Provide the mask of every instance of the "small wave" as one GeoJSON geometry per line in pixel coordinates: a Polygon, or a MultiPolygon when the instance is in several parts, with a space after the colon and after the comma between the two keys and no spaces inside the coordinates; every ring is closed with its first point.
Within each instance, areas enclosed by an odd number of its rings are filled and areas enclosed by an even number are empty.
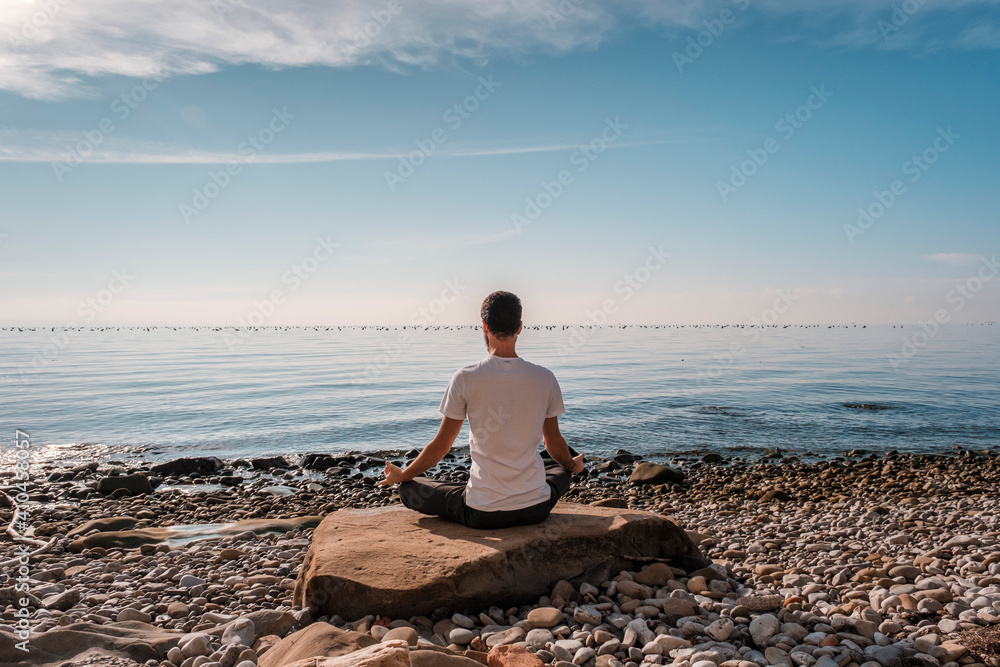
{"type": "Polygon", "coordinates": [[[889,405],[874,403],[865,403],[849,402],[842,404],[842,407],[849,409],[876,411],[899,409],[898,407],[889,405]]]}
{"type": "Polygon", "coordinates": [[[694,412],[701,414],[723,415],[727,416],[742,417],[748,416],[750,413],[745,409],[727,406],[703,406],[693,408],[694,412]]]}

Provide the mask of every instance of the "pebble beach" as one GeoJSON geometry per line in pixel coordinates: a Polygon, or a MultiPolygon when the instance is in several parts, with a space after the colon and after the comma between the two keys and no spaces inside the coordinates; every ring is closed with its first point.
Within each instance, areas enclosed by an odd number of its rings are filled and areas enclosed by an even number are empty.
{"type": "MultiPolygon", "coordinates": [[[[612,667],[672,664],[681,667],[872,667],[998,665],[1000,634],[1000,455],[958,449],[937,455],[847,453],[829,460],[801,461],[774,451],[761,460],[728,460],[716,454],[660,460],[682,473],[669,482],[644,483],[635,477],[642,458],[624,451],[609,459],[592,459],[563,501],[641,509],[668,515],[690,532],[712,564],[692,572],[658,563],[596,585],[560,583],[533,604],[514,608],[440,609],[431,617],[385,618],[377,608],[360,620],[324,617],[293,606],[292,591],[313,530],[307,520],[284,532],[220,534],[189,540],[182,529],[166,540],[129,549],[100,547],[98,541],[70,552],[70,541],[97,537],[111,520],[118,529],[227,524],[245,519],[302,519],[349,507],[372,507],[398,503],[394,490],[375,486],[385,460],[403,463],[417,452],[394,451],[247,460],[187,459],[137,469],[104,464],[33,471],[46,479],[31,493],[33,537],[51,546],[31,559],[30,605],[32,637],[80,621],[103,625],[132,620],[187,633],[180,645],[148,667],[252,667],[282,637],[318,621],[369,634],[376,639],[438,645],[471,655],[502,645],[523,646],[539,664],[612,667]],[[151,491],[131,489],[138,475],[147,481],[151,491]]],[[[10,575],[0,586],[0,630],[13,631],[18,616],[10,575]]],[[[441,479],[462,479],[468,468],[467,451],[455,450],[432,472],[441,479]]],[[[101,657],[63,664],[135,665],[131,660],[101,657]]],[[[8,539],[0,552],[2,561],[17,556],[8,539]]]]}

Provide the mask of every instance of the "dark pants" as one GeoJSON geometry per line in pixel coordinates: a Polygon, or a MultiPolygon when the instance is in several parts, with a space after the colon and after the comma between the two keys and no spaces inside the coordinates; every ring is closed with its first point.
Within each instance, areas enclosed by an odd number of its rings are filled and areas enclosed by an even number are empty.
{"type": "Polygon", "coordinates": [[[399,497],[405,506],[421,513],[436,516],[477,529],[493,529],[540,523],[547,517],[559,498],[568,491],[571,481],[571,473],[550,459],[545,461],[546,482],[552,490],[550,500],[522,509],[505,511],[482,511],[469,507],[465,500],[466,483],[441,482],[418,476],[411,481],[401,483],[398,489],[399,497]]]}

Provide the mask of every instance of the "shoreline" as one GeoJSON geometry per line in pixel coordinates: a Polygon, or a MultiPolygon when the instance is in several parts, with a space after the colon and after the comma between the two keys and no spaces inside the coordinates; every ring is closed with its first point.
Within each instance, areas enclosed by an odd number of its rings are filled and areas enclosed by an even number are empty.
{"type": "MultiPolygon", "coordinates": [[[[796,667],[834,667],[821,658],[850,657],[836,667],[873,662],[861,644],[923,648],[919,656],[942,654],[922,667],[975,664],[966,653],[946,661],[940,645],[978,627],[997,628],[1000,611],[1000,454],[959,450],[939,455],[857,455],[808,464],[779,459],[748,463],[719,462],[713,454],[685,460],[686,479],[678,483],[629,484],[628,479],[641,459],[626,452],[605,460],[589,459],[588,476],[577,476],[564,502],[607,504],[664,513],[703,537],[700,545],[705,555],[728,569],[723,593],[683,578],[677,579],[700,604],[699,618],[675,625],[658,621],[649,627],[699,646],[698,640],[732,645],[744,663],[771,664],[743,658],[758,645],[751,639],[750,614],[728,597],[777,595],[787,603],[773,614],[808,631],[768,647],[783,651],[796,667]],[[816,657],[830,647],[806,639],[818,632],[837,637],[836,652],[816,657]],[[729,624],[711,625],[724,618],[734,622],[724,642],[716,639],[729,624]],[[805,650],[813,660],[795,660],[805,650]]],[[[31,563],[36,606],[31,607],[36,634],[80,619],[104,625],[128,618],[186,632],[207,630],[229,620],[265,610],[292,614],[295,627],[321,620],[371,633],[379,611],[360,625],[337,619],[311,619],[309,611],[292,608],[291,589],[309,543],[310,527],[279,534],[223,536],[173,544],[148,544],[134,550],[96,547],[77,553],[66,552],[67,538],[31,563]]],[[[202,459],[168,462],[154,493],[135,496],[81,491],[104,477],[122,480],[135,471],[83,468],[50,470],[30,519],[40,540],[66,534],[87,519],[133,517],[135,528],[229,523],[236,520],[305,517],[348,507],[374,507],[398,502],[393,491],[374,486],[383,459],[372,453],[317,456],[305,463],[325,471],[288,467],[274,475],[274,457],[218,468],[202,459]]],[[[586,629],[586,623],[569,621],[565,638],[595,651],[582,665],[623,637],[620,628],[586,629]]],[[[588,591],[592,602],[580,591],[564,610],[572,620],[578,605],[608,605],[621,611],[621,598],[588,591]]],[[[0,584],[0,622],[11,626],[13,608],[9,581],[0,584]]],[[[459,480],[465,472],[463,457],[454,456],[436,477],[459,480]]],[[[448,638],[406,619],[388,619],[414,628],[428,640],[448,638]]],[[[473,618],[472,634],[481,639],[485,625],[474,619],[489,610],[453,610],[473,618]]],[[[661,655],[658,663],[694,667],[690,659],[661,655]]],[[[415,451],[389,450],[381,453],[398,462],[415,451]]],[[[542,642],[541,657],[567,656],[542,642]]],[[[15,555],[9,539],[0,548],[0,559],[15,555]]],[[[3,508],[0,520],[10,522],[10,508],[3,508]]],[[[526,608],[500,618],[524,616],[526,608]]]]}

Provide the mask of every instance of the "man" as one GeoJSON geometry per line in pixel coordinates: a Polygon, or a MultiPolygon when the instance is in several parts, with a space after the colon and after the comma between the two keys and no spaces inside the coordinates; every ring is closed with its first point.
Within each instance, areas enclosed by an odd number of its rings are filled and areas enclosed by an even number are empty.
{"type": "Polygon", "coordinates": [[[542,522],[569,487],[571,474],[584,471],[583,454],[574,456],[558,429],[558,416],[565,411],[560,388],[551,371],[521,359],[515,352],[516,340],[522,329],[520,300],[512,293],[500,291],[488,295],[481,307],[482,326],[489,358],[459,370],[452,378],[439,408],[444,416],[436,436],[404,470],[387,461],[381,487],[398,483],[401,502],[411,509],[476,528],[491,529],[542,522]],[[452,446],[467,416],[469,420],[471,465],[468,484],[439,482],[420,476],[442,459],[452,446]],[[537,450],[541,440],[550,458],[545,463],[537,450]]]}

